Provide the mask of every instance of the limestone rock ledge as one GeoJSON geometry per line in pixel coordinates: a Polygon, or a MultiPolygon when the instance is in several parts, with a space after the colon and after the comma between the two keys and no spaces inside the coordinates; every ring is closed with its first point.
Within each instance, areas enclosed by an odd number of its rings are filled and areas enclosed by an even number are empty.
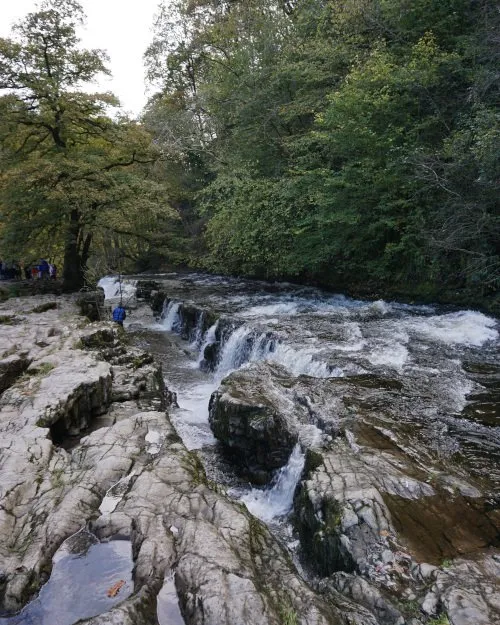
{"type": "Polygon", "coordinates": [[[213,393],[209,406],[209,421],[215,437],[222,443],[229,454],[236,458],[238,468],[253,483],[264,484],[270,481],[275,470],[285,465],[298,438],[298,427],[299,421],[296,417],[297,410],[290,405],[289,413],[286,408],[290,402],[279,390],[279,382],[286,380],[286,374],[280,366],[267,365],[265,366],[249,366],[242,371],[234,372],[223,380],[218,390],[213,393]],[[267,375],[268,371],[273,375],[267,375]],[[272,383],[277,380],[277,384],[272,383]]]}
{"type": "Polygon", "coordinates": [[[68,297],[49,297],[10,299],[1,306],[1,313],[12,321],[5,325],[0,340],[0,357],[4,366],[0,403],[0,609],[12,611],[19,609],[46,579],[50,571],[52,556],[63,540],[83,526],[96,512],[107,489],[132,466],[137,455],[143,453],[144,443],[132,436],[139,424],[120,423],[132,412],[139,412],[144,404],[161,409],[163,402],[163,383],[160,368],[136,350],[128,349],[125,359],[122,354],[122,343],[118,329],[110,324],[90,324],[78,315],[72,299],[68,297]],[[91,466],[84,465],[80,438],[94,427],[117,422],[115,430],[106,436],[104,430],[91,466]],[[117,394],[120,400],[135,399],[135,408],[127,402],[112,404],[117,394]],[[72,455],[68,450],[77,445],[72,455]]]}
{"type": "Polygon", "coordinates": [[[119,535],[132,540],[134,593],[111,610],[86,621],[90,625],[156,625],[156,599],[166,576],[173,572],[185,625],[280,625],[286,622],[301,625],[378,625],[372,615],[355,602],[337,595],[317,595],[299,576],[286,551],[264,525],[208,481],[196,454],[185,449],[164,411],[165,395],[160,368],[144,353],[127,346],[119,329],[109,324],[89,324],[76,315],[71,298],[58,298],[55,307],[45,307],[43,313],[24,313],[33,301],[10,301],[0,306],[14,319],[0,340],[0,357],[14,347],[29,363],[24,374],[13,378],[0,398],[0,610],[18,611],[50,576],[52,557],[63,541],[85,526],[103,540],[119,535]],[[124,485],[120,500],[105,506],[110,490],[119,482],[124,485]]]}
{"type": "Polygon", "coordinates": [[[339,593],[363,604],[380,623],[391,625],[427,623],[443,614],[452,625],[500,622],[500,607],[495,597],[500,596],[499,547],[500,518],[494,494],[495,479],[483,473],[477,478],[460,455],[444,454],[437,436],[453,418],[446,414],[429,417],[434,400],[425,388],[411,386],[405,379],[365,374],[320,380],[302,376],[292,378],[278,366],[258,362],[229,375],[212,398],[210,417],[215,435],[231,450],[238,463],[256,474],[269,472],[270,450],[279,449],[285,458],[288,441],[299,440],[306,449],[306,466],[294,498],[295,526],[300,538],[302,556],[311,570],[322,578],[319,587],[332,601],[339,593]],[[307,426],[321,429],[323,436],[310,446],[304,436],[307,426]],[[251,427],[253,418],[264,425],[264,437],[251,427]]]}

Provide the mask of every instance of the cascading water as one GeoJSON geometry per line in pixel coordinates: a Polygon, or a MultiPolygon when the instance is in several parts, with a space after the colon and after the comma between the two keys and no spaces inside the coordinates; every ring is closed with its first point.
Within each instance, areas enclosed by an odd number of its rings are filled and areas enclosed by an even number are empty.
{"type": "Polygon", "coordinates": [[[178,329],[179,321],[179,315],[180,303],[172,300],[165,306],[162,315],[162,325],[165,331],[175,331],[178,329]]]}
{"type": "Polygon", "coordinates": [[[319,378],[340,377],[344,374],[339,367],[332,367],[316,358],[320,350],[316,348],[308,349],[296,349],[279,341],[276,337],[269,333],[263,333],[257,334],[253,328],[243,325],[233,331],[223,344],[222,351],[216,371],[218,378],[221,379],[232,371],[236,370],[246,363],[264,360],[282,365],[294,376],[305,375],[319,378]]]}
{"type": "Polygon", "coordinates": [[[248,493],[242,496],[241,500],[250,512],[265,522],[270,522],[278,518],[288,515],[292,509],[294,492],[303,470],[305,462],[305,455],[298,443],[294,448],[290,456],[288,463],[278,471],[270,487],[266,489],[258,489],[254,488],[248,493]]]}
{"type": "MultiPolygon", "coordinates": [[[[194,278],[190,284],[190,299],[196,300],[198,287],[201,292],[198,307],[202,310],[216,310],[223,323],[218,321],[202,335],[203,317],[200,313],[191,332],[191,350],[185,350],[179,337],[172,337],[185,364],[167,374],[167,386],[177,392],[180,408],[170,410],[173,423],[189,450],[213,445],[214,439],[208,424],[208,405],[210,397],[225,376],[249,363],[263,361],[281,365],[291,377],[305,376],[322,379],[358,374],[405,376],[414,384],[428,385],[429,378],[443,408],[451,412],[463,409],[466,395],[474,388],[461,367],[462,350],[496,343],[498,336],[497,321],[473,311],[438,314],[435,308],[411,306],[384,302],[361,302],[341,296],[326,296],[315,290],[299,290],[294,294],[245,292],[246,283],[224,283],[224,293],[220,295],[222,283],[212,282],[219,292],[215,297],[210,291],[211,278],[194,278]],[[205,353],[215,368],[213,375],[206,373],[205,353]],[[243,293],[230,292],[233,287],[242,289],[243,293]]],[[[242,499],[253,513],[267,521],[287,515],[303,465],[303,453],[296,447],[286,467],[281,468],[269,489],[254,489],[244,494],[242,499]]],[[[179,308],[186,289],[182,286],[165,305],[161,327],[163,331],[180,332],[179,308]]],[[[174,366],[170,358],[166,368],[174,366]]]]}
{"type": "Polygon", "coordinates": [[[230,372],[237,369],[247,362],[264,359],[266,355],[272,352],[276,344],[276,340],[264,334],[257,335],[253,328],[243,325],[231,332],[229,336],[223,343],[221,354],[216,370],[218,378],[222,378],[230,372]]]}
{"type": "Polygon", "coordinates": [[[218,321],[208,329],[202,339],[200,347],[197,363],[200,367],[205,357],[205,351],[208,346],[215,344],[216,340],[216,334],[218,327],[218,321]]]}
{"type": "Polygon", "coordinates": [[[122,298],[125,302],[135,297],[137,280],[124,279],[114,276],[107,276],[100,279],[97,285],[104,290],[106,300],[110,300],[122,298]]]}
{"type": "Polygon", "coordinates": [[[203,333],[203,329],[205,318],[205,313],[206,312],[202,311],[198,316],[196,326],[193,333],[191,343],[191,347],[195,349],[200,348],[204,337],[203,333]]]}

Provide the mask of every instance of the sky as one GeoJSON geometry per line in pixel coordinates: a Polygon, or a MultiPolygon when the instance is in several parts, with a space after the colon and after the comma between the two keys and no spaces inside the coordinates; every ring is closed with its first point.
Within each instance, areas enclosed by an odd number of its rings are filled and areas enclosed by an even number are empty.
{"type": "MultiPolygon", "coordinates": [[[[123,111],[138,116],[148,97],[145,92],[143,55],[152,38],[152,24],[160,0],[79,0],[87,16],[86,28],[80,33],[83,46],[87,48],[99,48],[105,50],[111,59],[108,66],[112,73],[112,78],[103,77],[98,84],[98,90],[111,91],[120,99],[123,111]]],[[[35,10],[37,0],[0,0],[0,37],[9,37],[11,25],[28,13],[35,10]]]]}

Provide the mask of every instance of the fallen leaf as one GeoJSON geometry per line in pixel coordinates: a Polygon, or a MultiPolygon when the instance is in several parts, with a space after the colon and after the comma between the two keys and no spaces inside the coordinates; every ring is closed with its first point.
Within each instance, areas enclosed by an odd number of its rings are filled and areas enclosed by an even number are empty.
{"type": "Polygon", "coordinates": [[[124,580],[120,580],[110,587],[107,592],[107,596],[111,598],[115,597],[119,592],[122,587],[124,586],[126,582],[124,580]]]}

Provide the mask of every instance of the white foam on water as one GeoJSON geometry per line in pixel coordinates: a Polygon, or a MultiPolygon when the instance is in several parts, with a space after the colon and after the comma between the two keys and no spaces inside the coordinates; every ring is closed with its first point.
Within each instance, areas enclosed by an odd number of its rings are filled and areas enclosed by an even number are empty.
{"type": "Polygon", "coordinates": [[[130,299],[135,296],[137,280],[125,280],[122,278],[120,286],[120,279],[115,276],[107,276],[99,279],[98,286],[104,290],[105,296],[105,300],[115,299],[120,297],[120,289],[121,291],[121,295],[124,300],[130,299]]]}
{"type": "Polygon", "coordinates": [[[410,340],[409,334],[396,323],[390,322],[390,324],[385,329],[384,335],[375,339],[374,344],[366,354],[366,358],[371,364],[388,367],[401,371],[408,362],[409,358],[408,344],[410,340]]]}
{"type": "Polygon", "coordinates": [[[220,358],[217,367],[217,375],[220,378],[237,369],[250,359],[251,346],[255,333],[251,328],[243,325],[235,329],[223,343],[220,358]]]}
{"type": "Polygon", "coordinates": [[[361,448],[356,442],[356,438],[354,434],[354,433],[347,429],[345,429],[345,433],[346,439],[350,447],[354,453],[358,453],[359,452],[361,448]]]}
{"type": "Polygon", "coordinates": [[[199,383],[183,390],[179,395],[179,408],[170,410],[170,418],[175,428],[188,450],[192,450],[215,444],[216,440],[208,424],[208,418],[209,412],[208,407],[210,398],[213,392],[217,389],[218,385],[215,381],[210,380],[204,383],[199,383]]]}
{"type": "Polygon", "coordinates": [[[299,426],[299,442],[303,448],[310,448],[319,447],[322,442],[324,437],[324,433],[316,426],[312,424],[304,424],[299,426]]]}
{"type": "Polygon", "coordinates": [[[287,465],[279,469],[273,482],[270,488],[266,489],[253,489],[248,493],[241,497],[241,500],[252,514],[265,522],[270,522],[275,519],[288,515],[292,509],[294,492],[303,470],[305,462],[305,455],[298,444],[294,448],[291,454],[287,465]]]}
{"type": "Polygon", "coordinates": [[[243,311],[241,311],[239,316],[246,317],[255,317],[259,318],[266,317],[273,317],[277,315],[295,315],[299,311],[300,303],[298,302],[289,302],[284,301],[265,305],[253,306],[243,311]]]}
{"type": "Polygon", "coordinates": [[[460,311],[453,313],[428,317],[411,318],[406,320],[405,324],[408,330],[415,332],[425,338],[449,345],[459,345],[479,347],[490,341],[498,340],[499,334],[496,328],[497,324],[496,320],[476,311],[460,311]]]}
{"type": "Polygon", "coordinates": [[[290,346],[281,343],[276,345],[275,350],[267,356],[266,360],[285,366],[294,376],[306,375],[319,378],[342,377],[343,373],[340,369],[332,368],[326,363],[316,358],[320,351],[314,348],[296,349],[290,346]]]}
{"type": "Polygon", "coordinates": [[[294,376],[306,375],[319,378],[340,377],[344,374],[340,369],[332,367],[316,357],[322,352],[316,347],[296,348],[279,341],[268,333],[257,334],[253,328],[244,325],[234,330],[223,345],[221,357],[216,371],[218,380],[249,362],[265,361],[282,365],[294,376]]]}
{"type": "Polygon", "coordinates": [[[190,346],[195,349],[201,346],[203,339],[203,328],[205,316],[205,312],[203,310],[199,315],[197,320],[197,324],[195,328],[193,339],[190,346]]]}
{"type": "Polygon", "coordinates": [[[362,331],[359,323],[353,322],[348,322],[342,325],[342,330],[344,335],[342,343],[337,342],[329,344],[336,350],[343,352],[358,352],[364,349],[367,343],[367,342],[363,337],[362,331]]]}
{"type": "Polygon", "coordinates": [[[163,329],[166,331],[174,331],[175,327],[179,322],[179,316],[180,302],[170,301],[164,309],[162,316],[162,320],[161,324],[163,329]]]}
{"type": "Polygon", "coordinates": [[[216,333],[218,325],[218,320],[216,323],[209,328],[206,332],[202,339],[197,363],[198,367],[204,359],[204,354],[206,347],[216,342],[216,333]]]}
{"type": "Polygon", "coordinates": [[[392,312],[392,306],[388,303],[383,300],[378,300],[371,303],[367,306],[367,309],[372,312],[377,313],[382,316],[384,316],[392,312]]]}
{"type": "Polygon", "coordinates": [[[407,362],[409,357],[409,353],[407,347],[404,345],[395,341],[394,343],[385,345],[378,346],[367,354],[367,358],[373,365],[386,366],[397,370],[401,370],[407,362]]]}

